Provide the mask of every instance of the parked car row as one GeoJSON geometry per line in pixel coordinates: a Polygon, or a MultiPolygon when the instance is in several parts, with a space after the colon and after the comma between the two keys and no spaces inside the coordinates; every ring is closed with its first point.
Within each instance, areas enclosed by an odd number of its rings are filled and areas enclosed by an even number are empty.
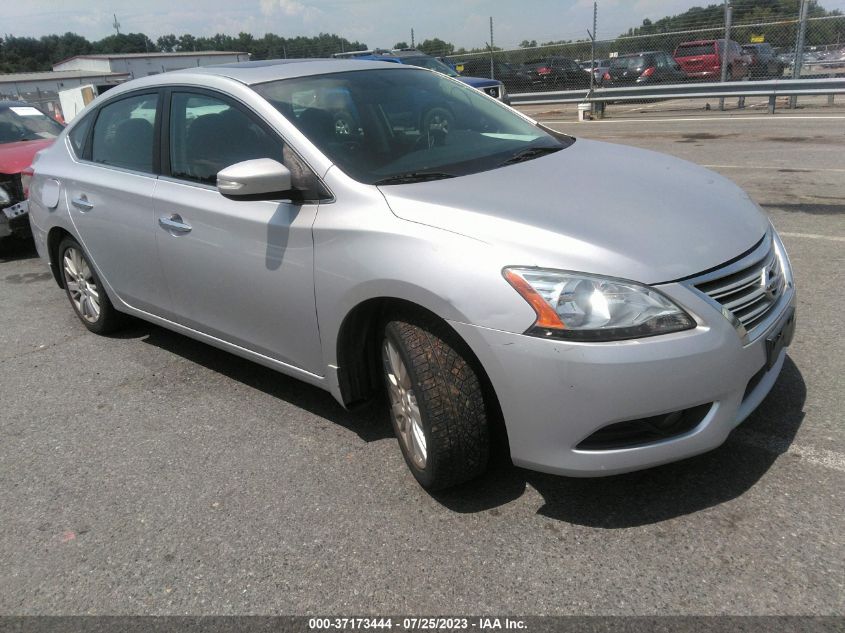
{"type": "Polygon", "coordinates": [[[643,51],[622,55],[612,58],[578,62],[569,58],[554,56],[530,60],[520,64],[495,60],[491,69],[490,59],[485,57],[458,62],[457,69],[461,74],[487,77],[492,76],[503,83],[509,92],[568,90],[587,88],[591,85],[590,74],[594,75],[592,85],[606,87],[661,83],[676,83],[690,81],[720,81],[722,72],[723,60],[726,60],[727,80],[732,81],[778,78],[783,75],[788,63],[777,56],[769,43],[741,44],[731,40],[712,39],[690,41],[679,44],[673,53],[662,51],[643,51]]]}

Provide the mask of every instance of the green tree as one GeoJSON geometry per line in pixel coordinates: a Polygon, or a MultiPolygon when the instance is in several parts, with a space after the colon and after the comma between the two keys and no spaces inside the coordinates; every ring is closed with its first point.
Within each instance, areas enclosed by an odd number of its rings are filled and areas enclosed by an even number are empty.
{"type": "Polygon", "coordinates": [[[418,47],[418,49],[430,55],[437,56],[449,55],[453,53],[455,48],[454,45],[439,38],[425,39],[418,47]]]}

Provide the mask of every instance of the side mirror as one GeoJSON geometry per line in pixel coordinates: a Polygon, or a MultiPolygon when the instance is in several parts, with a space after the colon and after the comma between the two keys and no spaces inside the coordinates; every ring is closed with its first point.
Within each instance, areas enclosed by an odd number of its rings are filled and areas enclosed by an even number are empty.
{"type": "Polygon", "coordinates": [[[277,199],[284,196],[292,191],[291,174],[289,169],[277,161],[269,158],[263,158],[240,162],[225,168],[217,174],[217,189],[225,197],[235,200],[268,200],[277,199]]]}

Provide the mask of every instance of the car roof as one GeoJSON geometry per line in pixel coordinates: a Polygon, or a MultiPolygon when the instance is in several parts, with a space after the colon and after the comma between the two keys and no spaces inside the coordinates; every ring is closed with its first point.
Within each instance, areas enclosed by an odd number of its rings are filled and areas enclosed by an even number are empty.
{"type": "Polygon", "coordinates": [[[331,73],[367,70],[377,68],[408,69],[409,67],[387,62],[381,63],[367,60],[349,59],[313,58],[309,59],[285,59],[253,61],[193,68],[171,71],[166,75],[184,77],[188,75],[198,77],[214,75],[231,79],[249,85],[284,79],[331,73]]]}
{"type": "Polygon", "coordinates": [[[707,40],[700,40],[688,41],[680,43],[677,47],[687,46],[702,45],[709,44],[713,44],[720,40],[711,39],[707,40]]]}
{"type": "Polygon", "coordinates": [[[40,109],[35,106],[29,103],[23,101],[15,100],[0,100],[0,108],[17,107],[27,106],[32,107],[36,107],[36,109],[40,109]]]}
{"type": "Polygon", "coordinates": [[[651,55],[663,52],[664,51],[641,51],[643,52],[632,53],[620,55],[616,58],[626,58],[637,57],[645,55],[651,55]]]}

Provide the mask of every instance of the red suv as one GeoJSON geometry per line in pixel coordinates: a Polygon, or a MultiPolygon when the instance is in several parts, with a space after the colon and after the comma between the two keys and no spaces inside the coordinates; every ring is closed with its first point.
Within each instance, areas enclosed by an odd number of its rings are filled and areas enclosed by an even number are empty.
{"type": "MultiPolygon", "coordinates": [[[[681,43],[675,50],[674,58],[691,79],[700,79],[717,81],[721,79],[722,56],[724,47],[724,40],[701,40],[681,43]]],[[[745,78],[748,74],[748,62],[742,51],[741,46],[733,40],[729,40],[727,51],[727,79],[736,81],[745,78]]]]}

